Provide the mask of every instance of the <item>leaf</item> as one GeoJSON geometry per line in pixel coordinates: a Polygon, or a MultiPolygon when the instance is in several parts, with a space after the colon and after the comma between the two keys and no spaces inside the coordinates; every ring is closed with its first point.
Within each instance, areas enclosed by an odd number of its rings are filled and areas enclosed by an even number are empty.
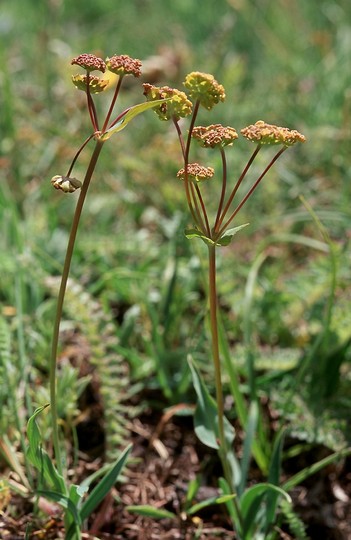
{"type": "Polygon", "coordinates": [[[261,513],[261,506],[266,496],[273,492],[277,493],[286,498],[291,503],[291,498],[283,489],[268,483],[261,483],[253,486],[251,488],[247,489],[240,499],[240,506],[243,524],[243,538],[249,539],[253,538],[254,530],[260,527],[265,529],[268,525],[267,521],[267,510],[265,509],[261,513]]]}
{"type": "Polygon", "coordinates": [[[42,438],[36,420],[37,416],[45,409],[49,406],[48,404],[36,409],[33,414],[29,419],[27,425],[27,433],[29,444],[27,451],[27,457],[33,465],[40,473],[46,485],[63,495],[67,496],[67,490],[64,479],[58,472],[46,451],[42,447],[42,438]]]}
{"type": "Polygon", "coordinates": [[[119,475],[131,450],[132,446],[130,443],[115,463],[95,487],[90,494],[82,506],[80,513],[81,520],[83,521],[88,517],[104,498],[116,482],[119,475]]]}
{"type": "Polygon", "coordinates": [[[252,453],[252,449],[254,442],[257,428],[259,413],[259,408],[257,402],[253,401],[250,406],[249,410],[247,423],[245,431],[245,437],[243,451],[243,456],[241,462],[241,479],[240,484],[238,488],[238,494],[240,495],[243,493],[245,486],[249,469],[250,461],[252,453]]]}
{"type": "Polygon", "coordinates": [[[199,238],[205,242],[205,244],[210,245],[215,245],[215,243],[203,233],[197,229],[195,228],[189,228],[184,230],[184,233],[187,239],[199,238]]]}
{"type": "MultiPolygon", "coordinates": [[[[233,502],[232,497],[225,502],[229,514],[232,520],[235,527],[235,530],[239,533],[241,530],[241,526],[239,517],[233,502]]],[[[229,498],[233,495],[229,486],[226,480],[222,477],[220,477],[218,481],[219,482],[219,486],[222,492],[224,497],[228,496],[229,498]]]]}
{"type": "Polygon", "coordinates": [[[198,491],[200,486],[200,482],[198,477],[195,477],[195,478],[189,481],[186,496],[186,501],[185,501],[187,505],[191,504],[191,502],[195,497],[198,491]]]}
{"type": "MultiPolygon", "coordinates": [[[[278,486],[279,485],[281,465],[282,461],[282,455],[284,440],[286,434],[286,430],[281,430],[278,434],[274,442],[272,456],[271,456],[269,472],[268,477],[268,483],[278,486]]],[[[266,517],[267,525],[273,523],[275,518],[276,510],[279,497],[279,494],[272,492],[267,495],[267,513],[266,517]]]]}
{"type": "MultiPolygon", "coordinates": [[[[76,514],[80,510],[78,510],[81,505],[82,499],[85,494],[88,490],[88,486],[71,484],[69,491],[69,499],[73,505],[76,509],[76,514]]],[[[77,522],[76,516],[71,512],[70,514],[66,515],[64,520],[65,526],[65,530],[69,532],[67,532],[67,540],[71,537],[69,535],[74,533],[75,529],[76,529],[75,525],[77,522]]]]}
{"type": "Polygon", "coordinates": [[[236,227],[225,231],[221,237],[215,241],[206,236],[204,233],[195,228],[189,228],[185,229],[184,233],[187,239],[199,238],[206,244],[212,246],[216,246],[223,247],[229,245],[232,239],[237,232],[250,224],[248,223],[236,227]]]}
{"type": "Polygon", "coordinates": [[[137,514],[143,516],[150,517],[156,519],[175,519],[177,516],[173,513],[164,509],[156,508],[150,505],[135,505],[131,506],[127,506],[126,509],[128,512],[137,514]]]}
{"type": "MultiPolygon", "coordinates": [[[[194,388],[197,395],[197,403],[194,415],[195,433],[203,444],[215,449],[219,449],[218,438],[218,418],[216,402],[210,395],[192,359],[189,356],[188,361],[192,376],[194,388]]],[[[229,446],[234,440],[235,436],[235,432],[233,427],[224,416],[224,423],[225,437],[229,446]]]]}
{"type": "Polygon", "coordinates": [[[344,458],[351,455],[351,447],[349,447],[332,454],[315,463],[314,464],[303,469],[297,473],[284,483],[282,487],[288,491],[297,485],[302,482],[307,478],[333,462],[344,458]]]}
{"type": "Polygon", "coordinates": [[[198,503],[192,506],[186,513],[189,515],[193,515],[197,513],[204,508],[211,506],[215,504],[224,504],[234,499],[237,496],[234,494],[230,494],[228,495],[224,495],[217,497],[212,497],[198,503]]]}
{"type": "Polygon", "coordinates": [[[172,98],[164,98],[166,99],[157,100],[138,104],[127,109],[121,116],[116,124],[115,124],[104,133],[101,135],[100,140],[105,141],[109,139],[112,135],[124,129],[131,120],[138,115],[149,109],[155,108],[162,103],[172,98]]]}
{"type": "Polygon", "coordinates": [[[249,225],[249,223],[248,223],[240,225],[234,228],[229,229],[224,232],[219,240],[218,239],[216,245],[225,246],[229,245],[235,235],[242,229],[249,225]]]}

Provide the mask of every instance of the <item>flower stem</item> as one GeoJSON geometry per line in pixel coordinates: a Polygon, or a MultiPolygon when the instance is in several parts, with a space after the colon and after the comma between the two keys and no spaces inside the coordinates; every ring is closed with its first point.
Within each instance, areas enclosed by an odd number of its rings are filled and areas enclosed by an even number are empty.
{"type": "Polygon", "coordinates": [[[60,324],[63,311],[63,306],[72,257],[78,228],[83,207],[92,176],[100,153],[103,145],[103,141],[98,140],[91,158],[83,183],[76,207],[71,228],[61,279],[57,302],[52,341],[51,353],[49,367],[50,393],[51,412],[52,422],[52,436],[57,468],[61,476],[63,471],[62,466],[59,438],[58,422],[57,399],[56,369],[57,363],[57,355],[60,324]]]}
{"type": "Polygon", "coordinates": [[[218,425],[219,443],[224,452],[226,449],[226,444],[224,430],[224,407],[222,386],[221,375],[221,371],[219,351],[218,328],[217,323],[217,301],[216,278],[216,249],[214,245],[208,246],[209,262],[209,297],[210,319],[210,323],[212,342],[212,353],[215,371],[215,377],[216,397],[218,416],[218,425]]]}
{"type": "Polygon", "coordinates": [[[265,169],[255,182],[248,192],[241,201],[231,215],[227,222],[223,225],[218,233],[219,238],[227,228],[236,215],[252,194],[259,184],[278,158],[280,157],[287,148],[285,145],[273,158],[265,169]]]}
{"type": "Polygon", "coordinates": [[[225,194],[226,194],[227,178],[227,166],[225,153],[223,148],[220,149],[221,154],[222,164],[222,187],[221,194],[216,217],[215,222],[213,229],[216,232],[217,228],[221,214],[224,202],[225,194]]]}
{"type": "MultiPolygon", "coordinates": [[[[221,216],[217,215],[214,231],[218,232],[225,217],[234,198],[239,188],[247,173],[258,153],[261,147],[262,146],[258,145],[247,163],[242,173],[236,183],[226,204],[221,216]]],[[[225,228],[222,228],[222,232],[223,230],[225,228]]]]}
{"type": "MultiPolygon", "coordinates": [[[[212,342],[212,351],[215,373],[216,402],[217,406],[219,447],[219,455],[222,465],[225,479],[232,493],[236,493],[235,484],[230,464],[228,458],[228,448],[225,436],[224,421],[224,405],[221,370],[219,347],[218,322],[217,317],[217,298],[216,275],[216,245],[208,245],[208,251],[209,271],[208,275],[209,287],[209,294],[210,323],[212,342]]],[[[238,523],[241,523],[241,513],[236,497],[233,501],[238,523]]]]}
{"type": "Polygon", "coordinates": [[[115,104],[120,90],[123,78],[123,76],[120,76],[118,80],[114,94],[107,114],[103,125],[102,130],[103,134],[105,132],[112,113],[115,104]]]}

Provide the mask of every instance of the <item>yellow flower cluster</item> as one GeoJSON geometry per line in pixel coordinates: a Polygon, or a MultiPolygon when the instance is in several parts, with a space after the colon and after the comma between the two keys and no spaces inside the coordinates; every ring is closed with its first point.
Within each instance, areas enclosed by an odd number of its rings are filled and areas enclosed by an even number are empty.
{"type": "Polygon", "coordinates": [[[199,141],[201,146],[206,147],[211,147],[211,148],[228,146],[233,144],[233,141],[237,139],[238,135],[235,129],[229,126],[225,127],[220,124],[213,124],[205,127],[199,126],[194,128],[192,132],[192,137],[199,141]]]}
{"type": "Polygon", "coordinates": [[[241,130],[241,134],[250,141],[260,144],[275,145],[282,144],[285,146],[291,146],[297,142],[305,142],[306,138],[302,134],[295,130],[291,130],[285,127],[281,127],[274,125],[268,124],[261,120],[258,120],[255,124],[248,126],[241,130]]]}
{"type": "Polygon", "coordinates": [[[225,100],[225,91],[223,86],[217,82],[213,75],[200,72],[191,72],[185,77],[184,85],[189,92],[189,97],[195,101],[199,101],[203,107],[209,110],[212,109],[215,104],[225,100]]]}
{"type": "MultiPolygon", "coordinates": [[[[109,83],[109,81],[93,75],[89,75],[89,89],[91,94],[95,94],[100,93],[105,90],[109,83]]],[[[72,76],[72,81],[76,88],[83,91],[87,90],[88,79],[88,75],[81,75],[77,74],[72,76]]]]}
{"type": "Polygon", "coordinates": [[[144,92],[143,92],[147,99],[147,101],[153,101],[161,99],[168,99],[159,106],[154,108],[154,110],[161,120],[165,120],[166,121],[172,119],[178,120],[191,114],[192,110],[192,104],[184,92],[178,90],[167,86],[159,87],[147,83],[143,84],[144,92]]]}

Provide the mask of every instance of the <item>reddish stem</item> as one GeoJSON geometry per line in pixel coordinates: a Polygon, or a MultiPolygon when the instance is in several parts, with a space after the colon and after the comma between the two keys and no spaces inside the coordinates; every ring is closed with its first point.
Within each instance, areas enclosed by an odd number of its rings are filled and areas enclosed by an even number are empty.
{"type": "Polygon", "coordinates": [[[288,147],[284,146],[274,157],[269,164],[265,169],[239,204],[225,224],[222,227],[218,233],[218,238],[222,235],[227,228],[230,223],[234,218],[251,195],[266,174],[276,161],[288,147]]]}
{"type": "Polygon", "coordinates": [[[223,148],[221,147],[220,149],[222,161],[222,188],[221,195],[216,216],[214,228],[214,232],[216,231],[222,210],[223,207],[226,190],[227,184],[227,166],[225,153],[223,148]]]}
{"type": "Polygon", "coordinates": [[[121,75],[118,80],[114,94],[107,114],[102,128],[102,132],[104,133],[107,127],[116,101],[120,90],[123,78],[123,75],[121,75]]]}
{"type": "Polygon", "coordinates": [[[258,145],[247,163],[232,192],[226,204],[222,214],[217,223],[216,219],[215,232],[217,232],[221,225],[238,190],[241,184],[253,162],[257,155],[262,145],[258,145]]]}

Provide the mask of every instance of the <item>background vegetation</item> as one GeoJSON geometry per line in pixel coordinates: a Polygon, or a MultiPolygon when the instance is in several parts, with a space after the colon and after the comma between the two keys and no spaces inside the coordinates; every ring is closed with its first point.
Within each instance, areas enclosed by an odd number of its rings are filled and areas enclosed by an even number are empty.
{"type": "MultiPolygon", "coordinates": [[[[47,364],[55,300],[75,198],[52,190],[50,177],[65,173],[76,150],[90,131],[84,100],[71,84],[71,58],[85,51],[102,55],[127,54],[145,61],[150,79],[180,88],[186,72],[197,70],[212,73],[226,87],[227,101],[205,116],[204,122],[219,121],[239,129],[259,119],[297,129],[306,135],[308,142],[287,152],[242,212],[241,222],[250,222],[231,247],[221,251],[219,294],[232,355],[246,378],[248,351],[253,358],[260,392],[271,399],[284,424],[291,422],[293,436],[337,450],[349,444],[350,389],[351,293],[350,264],[351,89],[348,65],[351,46],[351,8],[349,0],[276,0],[220,0],[130,1],[4,0],[0,7],[0,343],[1,347],[0,430],[10,448],[17,449],[23,441],[24,420],[34,408],[47,402],[47,364]],[[303,196],[323,225],[318,226],[299,196],[303,196]]],[[[201,246],[187,241],[182,233],[188,218],[183,192],[175,176],[181,162],[177,142],[168,125],[160,123],[152,112],[146,112],[104,148],[86,206],[72,268],[72,279],[63,327],[69,344],[78,335],[74,366],[68,361],[71,353],[64,348],[61,361],[61,413],[69,434],[79,413],[76,397],[88,382],[78,369],[87,343],[100,377],[112,366],[106,360],[112,349],[116,366],[128,360],[129,370],[116,403],[107,405],[111,438],[116,431],[116,412],[122,401],[138,388],[162,389],[164,407],[189,398],[191,383],[185,360],[191,350],[204,372],[211,374],[206,333],[202,330],[204,278],[200,262],[206,258],[201,246]]],[[[229,153],[231,170],[240,170],[252,150],[242,141],[229,153]]],[[[125,106],[143,101],[141,88],[132,82],[120,99],[125,106]]],[[[84,151],[74,175],[83,175],[90,153],[84,151]]],[[[44,433],[50,438],[49,419],[44,433]]]]}

